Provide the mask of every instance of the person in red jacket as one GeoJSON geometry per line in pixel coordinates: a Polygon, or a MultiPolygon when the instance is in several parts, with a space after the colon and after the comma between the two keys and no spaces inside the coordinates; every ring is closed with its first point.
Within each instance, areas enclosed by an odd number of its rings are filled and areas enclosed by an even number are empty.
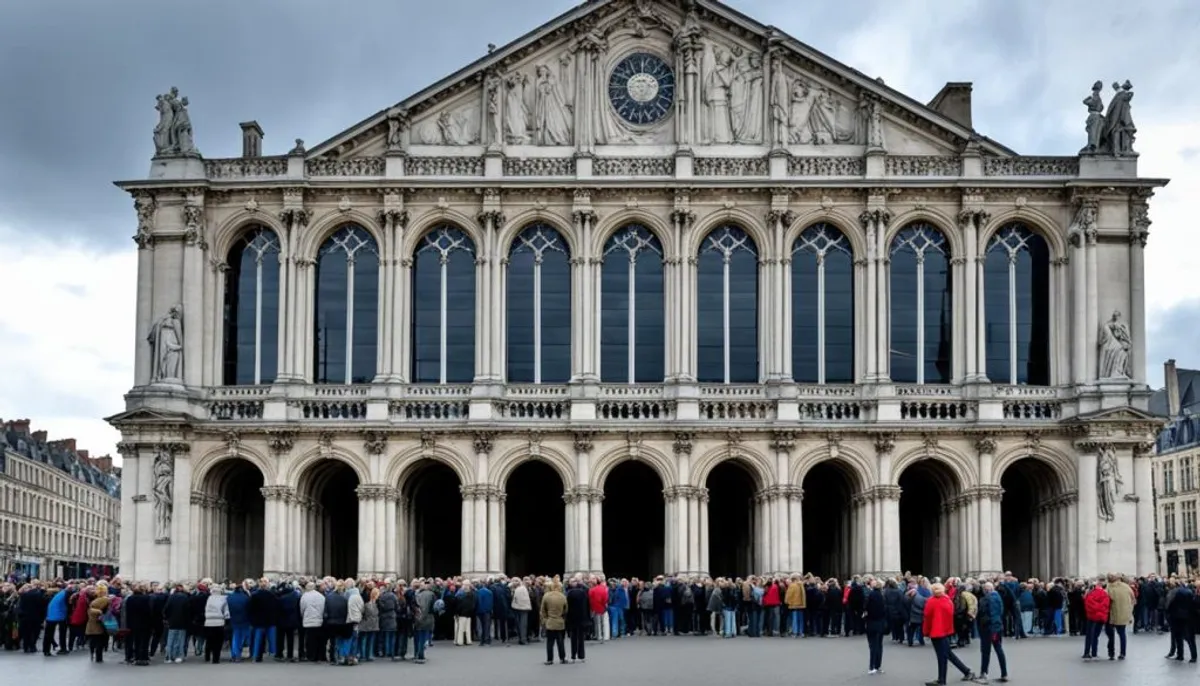
{"type": "Polygon", "coordinates": [[[923,634],[931,639],[936,655],[938,674],[936,680],[927,682],[925,686],[945,686],[947,678],[947,664],[952,663],[963,675],[964,680],[972,680],[976,677],[967,666],[951,651],[949,638],[956,635],[953,603],[942,584],[938,583],[931,586],[932,596],[927,600],[923,613],[923,634]]]}
{"type": "Polygon", "coordinates": [[[1098,638],[1108,621],[1111,600],[1101,581],[1095,580],[1084,599],[1084,606],[1086,622],[1085,632],[1084,660],[1097,658],[1098,638]]]}
{"type": "Polygon", "coordinates": [[[594,576],[591,581],[592,585],[588,592],[589,609],[592,615],[594,630],[594,640],[602,642],[609,639],[609,624],[607,616],[607,610],[609,603],[609,590],[604,580],[594,576]]]}

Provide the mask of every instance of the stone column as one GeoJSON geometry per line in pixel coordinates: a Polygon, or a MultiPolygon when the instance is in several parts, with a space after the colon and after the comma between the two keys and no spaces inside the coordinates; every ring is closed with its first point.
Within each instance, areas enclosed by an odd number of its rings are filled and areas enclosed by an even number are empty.
{"type": "Polygon", "coordinates": [[[694,487],[688,500],[688,518],[690,525],[688,531],[688,542],[687,569],[691,575],[698,575],[701,568],[700,543],[700,511],[701,507],[699,495],[701,489],[694,487]]]}
{"type": "Polygon", "coordinates": [[[378,541],[376,537],[375,522],[375,511],[374,502],[377,495],[375,486],[365,484],[355,487],[359,506],[358,557],[358,577],[372,574],[376,571],[375,551],[378,541]]]}
{"type": "Polygon", "coordinates": [[[800,573],[805,569],[803,539],[803,507],[804,489],[799,486],[787,486],[785,499],[790,543],[788,569],[782,570],[789,574],[800,573]]]}
{"type": "Polygon", "coordinates": [[[900,486],[885,485],[876,487],[878,505],[880,510],[878,515],[881,519],[882,529],[881,559],[877,567],[884,576],[898,576],[902,571],[900,561],[900,539],[898,530],[899,522],[899,502],[901,495],[901,490],[900,486]]]}
{"type": "MultiPolygon", "coordinates": [[[[470,484],[464,484],[459,487],[462,496],[461,537],[461,562],[464,576],[478,571],[474,568],[474,556],[476,547],[475,540],[475,487],[470,484]]],[[[424,570],[414,570],[416,574],[424,570]]]]}
{"type": "Polygon", "coordinates": [[[138,489],[134,486],[139,483],[138,474],[143,462],[139,454],[140,450],[135,444],[122,442],[117,445],[117,451],[123,456],[121,502],[121,534],[119,544],[119,567],[132,577],[137,564],[136,555],[136,539],[138,535],[135,498],[138,494],[138,489]]]}
{"type": "Polygon", "coordinates": [[[1150,459],[1154,451],[1154,443],[1136,444],[1133,453],[1133,491],[1137,500],[1135,506],[1135,515],[1137,543],[1136,557],[1136,574],[1146,574],[1157,571],[1157,558],[1154,547],[1155,527],[1153,480],[1153,466],[1150,459]]]}
{"type": "Polygon", "coordinates": [[[1094,372],[1088,370],[1088,342],[1091,338],[1087,325],[1088,292],[1087,287],[1087,243],[1081,231],[1077,229],[1070,234],[1071,255],[1069,262],[1071,278],[1071,295],[1072,309],[1070,333],[1072,342],[1072,379],[1077,384],[1086,383],[1094,372]]]}
{"type": "Polygon", "coordinates": [[[204,493],[197,491],[192,491],[189,498],[190,512],[190,538],[192,542],[188,550],[188,578],[201,579],[207,573],[203,562],[205,543],[206,539],[203,538],[203,519],[207,516],[206,505],[207,497],[204,493]]]}
{"type": "Polygon", "coordinates": [[[489,516],[489,498],[491,494],[491,488],[489,484],[477,483],[475,487],[474,524],[474,545],[472,558],[473,562],[472,571],[478,574],[483,574],[488,570],[489,536],[488,524],[489,516]]]}
{"type": "Polygon", "coordinates": [[[496,487],[490,487],[487,494],[487,564],[486,569],[489,575],[498,575],[502,572],[503,561],[500,554],[501,549],[500,526],[500,500],[503,494],[496,487]]]}
{"type": "Polygon", "coordinates": [[[399,543],[397,505],[398,494],[394,488],[387,487],[384,496],[383,508],[384,512],[384,560],[379,571],[386,577],[389,576],[394,577],[399,574],[399,568],[397,556],[397,547],[399,543]]]}
{"type": "Polygon", "coordinates": [[[697,496],[699,512],[699,549],[700,561],[698,573],[704,576],[709,576],[709,493],[707,488],[700,487],[697,496]]]}
{"type": "Polygon", "coordinates": [[[202,386],[202,364],[205,352],[203,348],[203,328],[194,325],[203,321],[204,303],[204,276],[207,248],[203,191],[189,191],[186,196],[182,210],[184,229],[182,310],[185,323],[183,330],[184,343],[183,362],[184,383],[189,386],[202,386]],[[195,322],[192,326],[186,326],[187,321],[195,322]]]}
{"type": "MultiPolygon", "coordinates": [[[[791,516],[791,504],[793,488],[790,484],[790,454],[795,444],[795,433],[790,431],[777,431],[772,436],[772,447],[775,458],[775,480],[779,487],[778,496],[775,500],[772,512],[777,549],[777,563],[773,571],[788,573],[795,571],[801,565],[794,552],[794,548],[802,547],[803,531],[793,527],[791,516]]],[[[785,370],[790,376],[790,345],[785,345],[783,354],[785,359],[789,364],[785,370]]],[[[789,304],[783,309],[790,310],[790,296],[784,295],[789,298],[789,304]]],[[[786,267],[783,271],[786,278],[789,271],[786,267]]],[[[790,331],[790,327],[785,326],[785,330],[790,331]]]]}
{"type": "MultiPolygon", "coordinates": [[[[142,386],[150,383],[151,373],[151,348],[145,340],[154,320],[153,304],[152,300],[154,279],[155,255],[154,249],[155,241],[153,234],[157,209],[157,203],[152,193],[140,191],[134,193],[135,206],[138,226],[134,239],[138,246],[137,299],[136,298],[135,325],[134,386],[142,386]]],[[[129,559],[123,553],[121,567],[125,569],[125,560],[129,559]]],[[[122,514],[131,508],[123,506],[122,514]]]]}
{"type": "Polygon", "coordinates": [[[602,523],[602,505],[604,498],[603,492],[598,489],[592,489],[589,494],[590,512],[590,530],[589,539],[590,548],[588,569],[592,574],[603,575],[603,563],[602,544],[603,540],[602,523]]]}
{"type": "Polygon", "coordinates": [[[578,567],[575,571],[586,573],[592,569],[591,555],[591,544],[590,531],[592,502],[591,501],[591,488],[582,486],[577,488],[575,516],[576,532],[577,561],[578,567]]]}
{"type": "Polygon", "coordinates": [[[942,509],[943,514],[942,519],[943,523],[942,532],[946,533],[946,541],[942,548],[944,552],[942,556],[946,575],[958,574],[965,570],[964,557],[964,545],[959,524],[959,515],[960,499],[954,498],[943,504],[942,509]]]}
{"type": "Polygon", "coordinates": [[[879,336],[878,295],[879,289],[877,283],[880,278],[880,262],[878,231],[874,216],[869,210],[860,214],[859,219],[866,236],[866,247],[867,259],[865,267],[860,273],[865,272],[865,297],[861,301],[860,308],[865,311],[863,337],[867,341],[864,380],[869,382],[878,379],[879,336]]]}
{"type": "Polygon", "coordinates": [[[1076,446],[1077,453],[1076,457],[1078,493],[1077,542],[1078,556],[1078,567],[1074,574],[1081,577],[1093,576],[1104,570],[1098,569],[1098,552],[1097,548],[1098,528],[1097,475],[1097,457],[1101,446],[1093,442],[1078,442],[1076,446]]]}
{"type": "Polygon", "coordinates": [[[192,537],[192,519],[193,509],[189,500],[184,500],[184,494],[190,493],[192,478],[192,465],[187,444],[179,444],[173,462],[173,493],[175,494],[170,531],[171,545],[169,556],[169,578],[186,578],[194,575],[191,563],[191,552],[196,541],[192,537]]]}
{"type": "Polygon", "coordinates": [[[668,486],[662,491],[664,502],[664,546],[663,561],[664,574],[675,574],[679,569],[676,559],[676,551],[675,543],[677,528],[676,516],[677,512],[675,505],[677,494],[676,486],[668,486]]]}
{"type": "Polygon", "coordinates": [[[578,548],[576,540],[577,526],[575,522],[577,511],[577,497],[573,488],[565,490],[563,496],[565,515],[565,554],[564,569],[568,574],[578,570],[578,548]]]}
{"type": "Polygon", "coordinates": [[[986,340],[984,322],[980,317],[982,305],[976,294],[982,285],[983,258],[979,254],[978,237],[979,231],[987,220],[987,215],[976,208],[964,208],[959,214],[959,224],[964,237],[963,300],[965,317],[964,356],[965,365],[964,374],[967,381],[979,380],[985,376],[984,369],[979,362],[985,358],[981,347],[986,340]]]}
{"type": "MultiPolygon", "coordinates": [[[[1138,189],[1133,192],[1130,203],[1129,268],[1130,305],[1129,326],[1132,333],[1132,347],[1130,363],[1132,368],[1134,381],[1140,384],[1145,384],[1146,354],[1145,278],[1144,255],[1149,233],[1148,200],[1154,193],[1148,189],[1138,189]]],[[[1157,567],[1143,568],[1139,567],[1138,573],[1148,573],[1157,567]]],[[[1139,497],[1144,500],[1149,496],[1139,493],[1139,497]]]]}
{"type": "Polygon", "coordinates": [[[1067,548],[1067,574],[1073,574],[1080,568],[1079,557],[1078,533],[1079,529],[1078,518],[1078,495],[1077,490],[1064,494],[1063,500],[1066,507],[1068,524],[1067,529],[1067,536],[1062,543],[1067,548]]]}

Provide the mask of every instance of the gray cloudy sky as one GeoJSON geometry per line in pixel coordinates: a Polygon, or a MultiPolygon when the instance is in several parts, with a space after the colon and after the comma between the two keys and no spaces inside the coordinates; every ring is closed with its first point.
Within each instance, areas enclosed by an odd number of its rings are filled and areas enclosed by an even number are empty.
{"type": "MultiPolygon", "coordinates": [[[[155,95],[176,84],[188,98],[198,146],[210,158],[240,154],[239,121],[257,119],[266,131],[266,152],[284,153],[295,136],[315,144],[483,55],[489,42],[504,44],[576,4],[568,0],[439,0],[433,3],[410,0],[207,0],[195,3],[158,0],[29,0],[0,3],[0,246],[8,303],[0,318],[0,417],[27,416],[56,435],[74,434],[94,450],[108,450],[116,436],[98,418],[121,409],[121,395],[132,383],[134,258],[132,202],[110,182],[144,176],[152,151],[155,95]]],[[[1151,382],[1161,383],[1161,360],[1174,355],[1182,365],[1200,366],[1200,297],[1194,288],[1199,242],[1183,200],[1200,194],[1200,92],[1193,86],[1200,63],[1200,6],[1193,0],[854,0],[804,3],[775,0],[730,0],[730,5],[924,101],[949,80],[973,80],[975,128],[1024,154],[1073,154],[1082,146],[1085,97],[1093,80],[1132,79],[1142,175],[1173,177],[1172,185],[1155,198],[1147,270],[1151,382]]]]}

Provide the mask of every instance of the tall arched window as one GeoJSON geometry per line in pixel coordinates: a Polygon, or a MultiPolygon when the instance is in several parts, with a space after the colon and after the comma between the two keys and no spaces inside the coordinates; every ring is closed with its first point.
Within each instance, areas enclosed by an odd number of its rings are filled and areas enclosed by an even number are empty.
{"type": "Polygon", "coordinates": [[[412,280],[413,344],[412,381],[418,383],[468,383],[473,381],[475,372],[475,307],[476,291],[475,268],[475,247],[471,239],[461,230],[452,226],[441,226],[432,230],[421,239],[415,252],[412,280]]]}
{"type": "Polygon", "coordinates": [[[233,245],[228,254],[224,299],[223,354],[223,384],[228,385],[254,385],[274,382],[278,369],[278,338],[280,269],[279,264],[280,243],[276,234],[268,228],[257,226],[251,228],[233,245]]]}
{"type": "Polygon", "coordinates": [[[665,376],[665,301],[663,259],[663,248],[657,237],[644,226],[631,223],[617,231],[605,244],[601,269],[601,285],[600,376],[604,383],[661,383],[665,376]]]}
{"type": "Polygon", "coordinates": [[[950,383],[952,376],[952,342],[953,324],[952,301],[952,280],[950,272],[950,244],[939,230],[927,223],[914,223],[903,228],[893,239],[890,250],[890,291],[891,343],[890,357],[891,379],[906,383],[950,383]]]}
{"type": "Polygon", "coordinates": [[[530,383],[566,383],[571,377],[571,281],[569,249],[563,237],[553,228],[544,224],[533,224],[524,229],[514,240],[509,252],[506,275],[507,283],[507,378],[509,382],[530,383]]]}
{"type": "Polygon", "coordinates": [[[376,375],[379,289],[379,257],[376,241],[367,230],[357,225],[349,224],[341,227],[323,243],[318,253],[316,271],[314,380],[318,383],[346,384],[371,382],[376,375]]]}
{"type": "Polygon", "coordinates": [[[1050,351],[1049,338],[1050,316],[1050,265],[1049,248],[1044,238],[1021,223],[1010,223],[1000,228],[989,240],[984,265],[984,284],[986,375],[994,383],[1011,384],[1050,385],[1050,351]]]}
{"type": "Polygon", "coordinates": [[[830,224],[818,223],[805,229],[797,239],[792,251],[791,278],[792,313],[792,364],[794,381],[810,383],[854,383],[854,292],[853,253],[849,241],[841,231],[830,224]]]}
{"type": "Polygon", "coordinates": [[[698,380],[704,382],[737,383],[753,383],[759,380],[758,321],[758,253],[754,241],[743,229],[731,225],[716,228],[706,236],[700,248],[697,272],[697,300],[698,380]]]}

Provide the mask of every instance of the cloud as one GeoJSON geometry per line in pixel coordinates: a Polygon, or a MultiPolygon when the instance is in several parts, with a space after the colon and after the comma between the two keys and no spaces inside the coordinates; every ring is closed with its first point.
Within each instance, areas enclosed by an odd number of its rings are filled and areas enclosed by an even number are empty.
{"type": "MultiPolygon", "coordinates": [[[[444,0],[434,3],[363,0],[353,3],[354,29],[348,30],[346,7],[323,0],[215,0],[194,4],[140,0],[7,2],[0,26],[0,64],[32,65],[0,72],[0,104],[0,215],[6,292],[15,294],[0,319],[1,416],[27,415],[56,434],[111,444],[114,434],[98,418],[122,408],[121,396],[132,384],[134,282],[133,213],[129,197],[111,185],[112,180],[145,177],[152,152],[155,95],[176,84],[189,99],[198,148],[209,158],[240,154],[239,122],[256,118],[267,132],[265,152],[283,154],[297,136],[313,145],[484,55],[488,43],[505,44],[575,5],[575,0],[516,0],[499,5],[487,0],[444,0]]],[[[1120,0],[1009,0],[861,0],[839,3],[781,3],[776,0],[730,0],[735,9],[773,26],[921,101],[928,101],[946,81],[974,81],[974,126],[987,135],[1025,154],[1070,155],[1083,145],[1084,98],[1094,80],[1133,80],[1141,175],[1173,178],[1152,202],[1153,231],[1145,259],[1151,370],[1165,357],[1189,355],[1200,329],[1192,292],[1200,235],[1191,230],[1189,199],[1200,195],[1199,90],[1190,86],[1200,55],[1194,1],[1168,0],[1134,5],[1120,0]]]]}

